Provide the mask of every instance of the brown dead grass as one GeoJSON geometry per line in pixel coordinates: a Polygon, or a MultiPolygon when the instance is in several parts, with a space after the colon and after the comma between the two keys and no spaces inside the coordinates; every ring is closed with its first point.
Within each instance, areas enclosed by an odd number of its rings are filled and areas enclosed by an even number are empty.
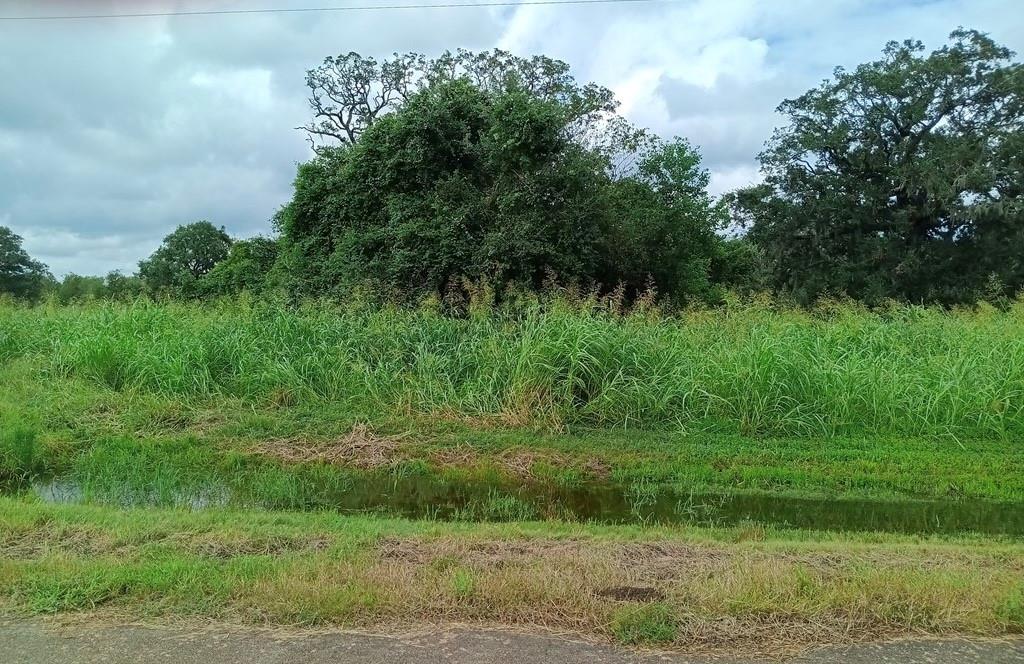
{"type": "Polygon", "coordinates": [[[270,440],[256,445],[253,449],[256,453],[289,462],[318,462],[327,464],[348,466],[364,470],[374,470],[392,465],[405,458],[401,450],[400,440],[406,436],[383,436],[375,433],[363,424],[357,424],[342,438],[331,441],[312,441],[290,438],[270,440]]]}
{"type": "MultiPolygon", "coordinates": [[[[462,444],[433,451],[429,456],[430,463],[440,467],[452,467],[477,468],[486,465],[496,466],[510,476],[522,481],[532,481],[537,479],[537,467],[542,464],[557,468],[571,467],[575,465],[569,455],[550,450],[539,450],[520,448],[508,448],[496,454],[484,455],[471,446],[462,444]]],[[[595,479],[607,479],[611,473],[611,466],[600,458],[590,458],[579,468],[587,475],[595,479]]]]}
{"type": "Polygon", "coordinates": [[[858,641],[902,636],[999,633],[992,620],[992,606],[1011,589],[1022,561],[955,550],[922,552],[918,547],[866,547],[859,549],[790,550],[754,545],[687,544],[675,542],[614,543],[580,539],[538,540],[473,540],[442,538],[383,538],[368,566],[353,575],[368,579],[378,619],[476,621],[571,630],[608,635],[611,618],[622,605],[664,601],[673,607],[679,631],[674,645],[693,651],[791,653],[816,644],[858,641]],[[451,589],[454,571],[474,580],[472,592],[464,596],[451,589]]]}
{"type": "MultiPolygon", "coordinates": [[[[386,436],[378,434],[362,424],[357,424],[343,437],[333,440],[314,440],[294,438],[281,438],[261,442],[250,447],[254,453],[288,462],[315,462],[349,467],[365,470],[375,470],[389,467],[411,457],[401,445],[410,433],[386,436]]],[[[498,468],[519,481],[533,481],[537,479],[537,468],[541,464],[557,468],[573,467],[574,463],[570,456],[551,450],[540,450],[521,448],[509,448],[494,454],[483,454],[470,445],[460,444],[431,451],[426,459],[435,466],[476,469],[488,465],[498,468]]],[[[587,475],[596,479],[607,479],[611,473],[611,466],[600,458],[590,458],[579,468],[587,475]]]]}

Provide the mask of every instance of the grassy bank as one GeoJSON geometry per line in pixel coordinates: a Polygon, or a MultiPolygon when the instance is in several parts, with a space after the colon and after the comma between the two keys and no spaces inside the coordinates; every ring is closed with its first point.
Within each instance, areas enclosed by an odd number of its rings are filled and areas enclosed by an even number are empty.
{"type": "Polygon", "coordinates": [[[1024,631],[1024,550],[1019,543],[984,540],[841,535],[747,527],[718,529],[601,527],[550,523],[486,524],[443,524],[307,513],[154,510],[48,505],[0,497],[0,606],[15,614],[91,611],[134,616],[193,616],[262,624],[377,626],[443,621],[518,625],[578,631],[630,643],[673,644],[677,646],[781,649],[809,643],[923,634],[997,635],[1024,631]]]}
{"type": "Polygon", "coordinates": [[[323,503],[307,498],[355,470],[391,475],[544,483],[564,487],[592,481],[609,482],[639,493],[656,484],[696,492],[738,491],[837,497],[1024,500],[1024,455],[1020,448],[1024,329],[1020,310],[964,312],[901,308],[879,314],[843,307],[802,313],[752,305],[668,317],[552,302],[452,319],[431,312],[357,307],[291,311],[241,303],[215,305],[151,304],[21,308],[0,307],[0,483],[54,473],[67,474],[107,495],[132,494],[159,480],[169,493],[199,484],[258,485],[265,506],[279,508],[323,503]]]}
{"type": "Polygon", "coordinates": [[[257,475],[275,480],[269,483],[283,488],[269,506],[303,505],[306,483],[295,478],[342,476],[351,471],[368,471],[400,477],[415,475],[453,479],[474,478],[498,482],[539,482],[567,488],[594,481],[638,489],[657,484],[697,492],[742,491],[792,495],[873,498],[1024,500],[1024,457],[1016,440],[1005,439],[844,435],[825,439],[807,436],[762,437],[696,432],[589,429],[558,433],[535,428],[491,427],[420,417],[384,417],[365,424],[331,406],[304,404],[282,406],[258,405],[233,397],[209,396],[202,399],[108,389],[82,377],[46,377],[38,365],[23,357],[0,368],[0,483],[54,474],[71,475],[79,482],[129,493],[153,481],[187,490],[197,484],[237,483],[257,475]]]}
{"type": "Polygon", "coordinates": [[[21,308],[0,305],[0,361],[32,358],[45,380],[74,376],[118,392],[169,395],[184,401],[226,396],[260,406],[324,405],[358,420],[412,415],[474,423],[549,428],[616,428],[787,436],[879,435],[1006,438],[1024,433],[1024,306],[1013,306],[1009,311],[953,312],[904,306],[877,313],[843,305],[806,312],[751,305],[663,316],[649,310],[616,314],[608,304],[552,301],[477,312],[460,320],[425,309],[414,311],[383,307],[306,307],[297,311],[239,303],[215,305],[151,304],[21,308]]]}

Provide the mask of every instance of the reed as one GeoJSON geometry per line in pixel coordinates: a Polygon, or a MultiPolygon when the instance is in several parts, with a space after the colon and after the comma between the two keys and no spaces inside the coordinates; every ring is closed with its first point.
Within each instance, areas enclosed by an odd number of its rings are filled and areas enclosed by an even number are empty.
{"type": "Polygon", "coordinates": [[[450,317],[429,306],[413,309],[385,306],[308,304],[295,309],[254,302],[94,304],[34,308],[0,305],[0,362],[32,356],[47,376],[85,378],[106,389],[197,398],[228,396],[256,402],[327,403],[365,416],[411,414],[547,428],[586,427],[825,437],[853,434],[1006,438],[1024,434],[1024,302],[1005,309],[945,310],[902,305],[875,312],[850,304],[828,304],[812,310],[787,309],[768,302],[747,302],[716,309],[664,314],[649,308],[626,311],[602,301],[551,298],[475,309],[465,317],[450,317]]]}

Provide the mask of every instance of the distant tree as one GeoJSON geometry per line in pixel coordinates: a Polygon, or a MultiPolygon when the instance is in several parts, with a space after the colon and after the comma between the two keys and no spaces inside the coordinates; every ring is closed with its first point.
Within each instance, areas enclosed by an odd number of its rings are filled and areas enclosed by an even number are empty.
{"type": "Polygon", "coordinates": [[[107,290],[104,278],[97,276],[81,276],[70,272],[60,282],[56,284],[54,292],[58,300],[63,303],[75,301],[102,299],[107,296],[107,290]]]}
{"type": "Polygon", "coordinates": [[[833,79],[778,107],[790,122],[775,134],[760,157],[765,183],[736,193],[730,202],[738,219],[750,229],[749,238],[763,250],[773,285],[807,300],[825,293],[843,293],[873,302],[888,297],[952,303],[973,300],[995,282],[1008,293],[1024,286],[1024,67],[1010,61],[1014,54],[980,33],[961,29],[952,33],[950,44],[925,56],[921,42],[889,43],[881,60],[859,66],[852,72],[836,69],[833,79]]]}
{"type": "Polygon", "coordinates": [[[123,300],[134,298],[142,294],[145,289],[143,282],[137,275],[127,276],[118,271],[113,271],[104,276],[84,276],[71,273],[59,281],[54,281],[47,290],[59,301],[63,303],[82,301],[106,299],[123,300]]]}
{"type": "Polygon", "coordinates": [[[211,271],[215,265],[227,257],[232,241],[223,228],[217,228],[206,220],[180,226],[165,238],[160,247],[147,259],[139,263],[139,274],[150,292],[186,296],[199,295],[199,279],[211,271]]]}
{"type": "Polygon", "coordinates": [[[0,293],[5,293],[21,298],[34,299],[40,295],[48,280],[52,279],[45,265],[31,258],[22,246],[22,238],[6,227],[0,227],[0,293]]]}
{"type": "Polygon", "coordinates": [[[145,285],[141,278],[135,275],[125,275],[119,271],[111,271],[105,276],[106,293],[107,297],[117,300],[122,300],[131,299],[137,297],[143,293],[145,289],[145,285]]]}
{"type": "Polygon", "coordinates": [[[676,139],[670,142],[648,141],[638,153],[633,177],[615,178],[607,187],[608,205],[601,235],[599,281],[606,284],[623,284],[635,290],[648,284],[657,286],[662,292],[714,299],[710,266],[721,240],[712,231],[725,221],[724,210],[713,203],[707,191],[710,176],[700,165],[700,155],[686,140],[676,139]]]}
{"type": "Polygon", "coordinates": [[[762,249],[743,236],[720,238],[711,262],[710,278],[713,283],[724,289],[744,294],[767,291],[771,290],[762,249]]]}
{"type": "Polygon", "coordinates": [[[219,263],[207,274],[201,280],[203,292],[210,295],[224,295],[237,294],[245,291],[255,293],[261,292],[266,288],[268,277],[274,266],[278,253],[278,244],[276,240],[258,236],[249,239],[236,241],[232,244],[227,257],[219,263]]]}

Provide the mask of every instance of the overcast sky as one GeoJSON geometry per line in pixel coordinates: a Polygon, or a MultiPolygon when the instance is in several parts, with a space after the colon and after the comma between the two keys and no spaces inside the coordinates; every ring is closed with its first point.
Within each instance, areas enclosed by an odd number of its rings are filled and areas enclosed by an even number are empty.
{"type": "MultiPolygon", "coordinates": [[[[177,224],[206,218],[238,237],[270,233],[271,214],[288,199],[296,164],[310,157],[302,133],[293,129],[308,118],[303,73],[329,55],[355,51],[380,57],[399,50],[437,54],[446,49],[501,47],[520,55],[545,54],[570,62],[578,79],[595,81],[616,90],[626,116],[665,135],[683,135],[700,146],[716,193],[756,180],[756,154],[778,120],[773,108],[828,76],[836,64],[850,67],[876,57],[887,40],[913,37],[937,48],[957,25],[980,29],[1019,52],[1024,50],[1024,15],[1019,0],[670,0],[647,4],[544,6],[124,19],[94,21],[0,22],[0,222],[24,237],[26,248],[59,275],[132,271],[177,224]]],[[[2,2],[0,16],[343,5],[346,0],[242,0],[159,2],[2,2]]],[[[347,0],[349,4],[372,4],[374,0],[347,0]]]]}

